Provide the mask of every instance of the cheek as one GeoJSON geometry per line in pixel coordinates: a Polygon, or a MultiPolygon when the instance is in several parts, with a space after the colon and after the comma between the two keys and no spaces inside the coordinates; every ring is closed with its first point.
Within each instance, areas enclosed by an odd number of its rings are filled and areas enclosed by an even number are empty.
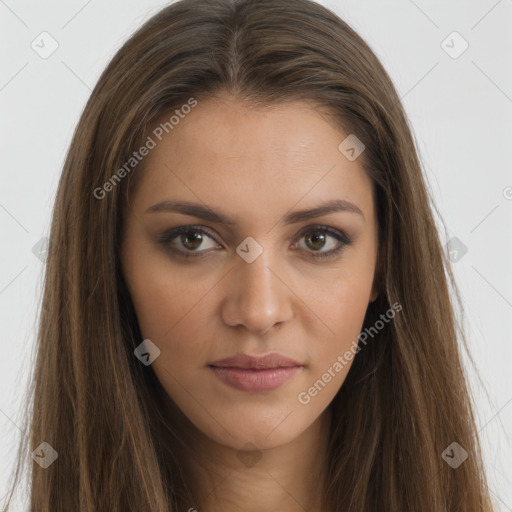
{"type": "Polygon", "coordinates": [[[329,269],[325,275],[317,276],[316,283],[311,294],[307,295],[308,301],[315,312],[319,312],[319,317],[330,328],[329,333],[338,337],[347,331],[354,331],[349,327],[362,323],[370,298],[374,275],[375,264],[373,259],[362,255],[360,251],[355,251],[345,260],[335,269],[329,269]]]}
{"type": "Polygon", "coordinates": [[[330,376],[326,375],[324,380],[329,380],[331,392],[325,393],[331,395],[336,392],[336,388],[341,386],[352,364],[369,302],[373,278],[373,262],[368,260],[360,259],[356,262],[349,262],[336,273],[336,278],[329,280],[322,293],[318,290],[308,300],[311,307],[318,315],[316,334],[311,335],[317,342],[311,351],[312,358],[311,371],[314,376],[312,380],[321,379],[324,374],[330,371],[330,376]]]}
{"type": "Polygon", "coordinates": [[[170,266],[168,258],[143,244],[138,245],[130,241],[123,263],[123,268],[131,297],[137,316],[142,335],[146,338],[153,339],[160,339],[184,318],[201,296],[201,284],[196,280],[186,280],[179,268],[170,266]]]}
{"type": "Polygon", "coordinates": [[[133,261],[133,265],[129,273],[130,291],[141,333],[144,339],[150,339],[161,350],[161,356],[154,363],[155,368],[164,365],[179,370],[186,361],[189,366],[201,360],[201,339],[205,338],[204,325],[209,293],[215,285],[216,281],[189,271],[169,267],[168,263],[157,257],[152,260],[148,257],[133,261]]]}
{"type": "MultiPolygon", "coordinates": [[[[200,340],[204,338],[208,323],[216,320],[208,318],[217,311],[211,301],[223,287],[223,283],[219,283],[218,275],[206,270],[199,271],[196,265],[178,267],[171,265],[163,256],[133,251],[127,263],[127,280],[143,338],[150,338],[161,350],[173,352],[173,365],[191,353],[197,358],[201,351],[200,340]]],[[[359,333],[367,307],[373,277],[374,263],[365,251],[354,251],[347,259],[335,267],[304,273],[302,278],[293,279],[292,288],[297,289],[301,304],[297,304],[297,320],[313,339],[322,339],[322,343],[316,343],[311,352],[312,358],[323,360],[332,356],[335,351],[343,351],[359,333]]]]}

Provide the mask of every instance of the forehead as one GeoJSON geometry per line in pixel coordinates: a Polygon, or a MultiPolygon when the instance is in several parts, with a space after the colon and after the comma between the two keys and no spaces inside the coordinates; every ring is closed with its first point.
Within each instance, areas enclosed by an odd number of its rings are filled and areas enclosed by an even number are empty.
{"type": "MultiPolygon", "coordinates": [[[[338,146],[348,135],[312,107],[311,103],[298,101],[285,103],[258,110],[230,96],[200,101],[188,114],[180,116],[179,122],[164,130],[160,140],[152,134],[155,145],[145,158],[143,175],[137,189],[135,200],[144,209],[159,201],[167,199],[181,199],[199,201],[231,211],[261,212],[276,209],[276,213],[297,204],[302,207],[333,199],[344,199],[356,203],[371,216],[373,210],[372,185],[362,166],[362,159],[350,161],[339,151],[338,146]]],[[[171,117],[172,112],[159,119],[152,128],[162,126],[171,117]]]]}

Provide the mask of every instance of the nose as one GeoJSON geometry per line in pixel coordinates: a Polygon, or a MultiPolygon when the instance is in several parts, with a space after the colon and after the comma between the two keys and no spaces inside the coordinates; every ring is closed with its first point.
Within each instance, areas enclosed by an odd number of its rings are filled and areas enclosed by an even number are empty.
{"type": "Polygon", "coordinates": [[[291,291],[292,287],[286,281],[284,273],[269,256],[270,252],[265,249],[251,264],[241,259],[227,278],[226,289],[226,295],[222,308],[222,316],[225,323],[230,326],[235,327],[242,325],[253,334],[262,335],[277,325],[285,322],[292,318],[294,313],[293,304],[294,293],[291,291]]]}

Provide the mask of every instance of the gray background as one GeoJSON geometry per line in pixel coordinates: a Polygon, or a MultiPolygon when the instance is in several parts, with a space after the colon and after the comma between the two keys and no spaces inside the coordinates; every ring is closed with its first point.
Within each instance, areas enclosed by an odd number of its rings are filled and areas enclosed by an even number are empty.
{"type": "MultiPolygon", "coordinates": [[[[387,68],[402,98],[411,123],[430,186],[449,232],[444,242],[455,237],[468,249],[465,254],[454,244],[457,254],[453,267],[462,295],[471,350],[483,383],[483,388],[469,365],[467,369],[477,404],[477,418],[493,497],[498,510],[512,511],[512,389],[509,365],[512,358],[512,173],[511,169],[512,101],[512,0],[432,1],[423,0],[357,1],[334,0],[319,2],[334,10],[363,36],[387,68]],[[469,46],[462,54],[464,39],[469,46]],[[463,39],[451,34],[456,30],[463,39]]],[[[1,381],[0,408],[0,500],[7,490],[7,477],[16,456],[16,443],[21,435],[19,411],[32,366],[36,318],[45,263],[32,250],[48,234],[51,210],[63,161],[76,123],[97,78],[117,49],[140,24],[165,5],[154,1],[116,1],[78,0],[45,2],[0,0],[0,101],[1,111],[0,266],[1,381]],[[53,54],[43,59],[30,45],[51,48],[49,36],[39,36],[46,30],[59,45],[53,54]]]]}

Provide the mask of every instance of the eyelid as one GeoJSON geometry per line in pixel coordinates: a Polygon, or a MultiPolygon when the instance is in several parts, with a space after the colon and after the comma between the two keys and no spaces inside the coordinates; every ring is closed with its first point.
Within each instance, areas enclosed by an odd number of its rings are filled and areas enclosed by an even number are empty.
{"type": "MultiPolygon", "coordinates": [[[[311,224],[301,229],[292,239],[299,239],[294,245],[294,248],[303,236],[312,231],[321,231],[336,239],[339,243],[337,248],[326,251],[314,251],[301,250],[297,251],[307,253],[314,258],[325,258],[334,257],[344,248],[352,244],[353,238],[347,235],[343,230],[320,224],[311,224]]],[[[157,239],[157,243],[162,245],[175,254],[186,258],[193,257],[200,258],[210,253],[213,249],[198,251],[185,251],[171,247],[170,242],[181,234],[189,232],[198,232],[206,235],[211,238],[217,243],[216,236],[210,232],[209,228],[197,225],[184,225],[164,231],[157,239]]]]}
{"type": "MultiPolygon", "coordinates": [[[[198,232],[202,234],[205,234],[216,242],[216,236],[211,233],[208,229],[202,226],[194,225],[187,225],[174,228],[166,230],[156,239],[157,243],[169,248],[174,252],[181,254],[189,254],[194,255],[193,251],[185,251],[173,248],[171,248],[170,243],[173,239],[177,238],[181,234],[191,232],[198,232]]],[[[205,253],[208,251],[199,251],[195,254],[205,253]]]]}
{"type": "Polygon", "coordinates": [[[306,227],[300,231],[298,236],[301,237],[310,232],[315,230],[319,231],[323,231],[347,245],[349,245],[353,240],[342,230],[325,225],[319,224],[315,224],[306,227]]]}

